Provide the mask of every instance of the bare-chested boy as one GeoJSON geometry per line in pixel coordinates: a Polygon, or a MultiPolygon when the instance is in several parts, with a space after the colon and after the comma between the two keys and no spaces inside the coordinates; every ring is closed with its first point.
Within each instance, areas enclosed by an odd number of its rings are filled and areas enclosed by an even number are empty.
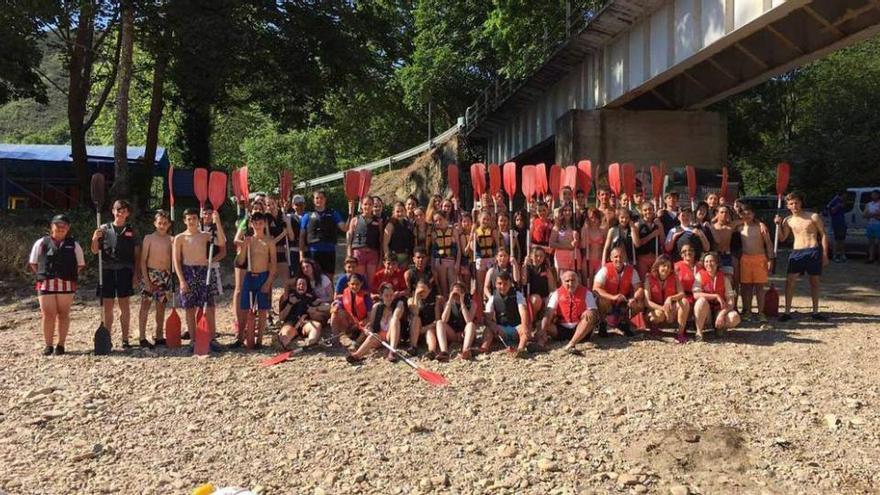
{"type": "Polygon", "coordinates": [[[739,280],[742,293],[743,307],[742,316],[749,317],[751,309],[751,301],[753,292],[757,299],[758,317],[763,329],[767,322],[767,318],[764,311],[764,287],[768,280],[772,259],[774,255],[769,230],[764,223],[756,220],[754,210],[750,205],[743,203],[741,210],[741,223],[737,225],[736,229],[740,234],[742,245],[742,254],[740,260],[739,280]]]}
{"type": "MultiPolygon", "coordinates": [[[[251,225],[254,235],[243,236],[235,240],[239,251],[236,261],[237,265],[247,267],[242,284],[240,300],[239,329],[246,329],[247,314],[251,309],[253,304],[257,305],[258,317],[254,347],[258,349],[262,347],[262,338],[271,304],[270,296],[272,287],[277,270],[277,258],[275,241],[266,234],[266,227],[269,218],[263,213],[255,213],[251,218],[251,225]]],[[[240,338],[244,334],[240,332],[240,338]]]]}
{"type": "MultiPolygon", "coordinates": [[[[713,241],[713,249],[719,254],[720,260],[720,265],[719,269],[727,276],[732,276],[734,272],[733,257],[731,253],[731,241],[734,230],[734,226],[731,221],[732,217],[729,207],[725,206],[718,206],[713,222],[710,227],[713,241]]],[[[717,195],[715,198],[717,204],[717,195]]]]}
{"type": "MultiPolygon", "coordinates": [[[[207,285],[208,261],[208,247],[212,240],[211,234],[201,231],[199,224],[199,210],[194,208],[187,208],[184,213],[185,231],[174,238],[173,247],[173,259],[174,267],[180,286],[180,302],[186,313],[187,328],[191,336],[195,334],[197,308],[206,306],[205,314],[211,336],[211,350],[215,352],[219,351],[220,347],[216,340],[215,311],[215,303],[214,299],[217,294],[216,284],[207,285]]],[[[217,245],[225,245],[226,240],[222,233],[218,232],[217,245]]],[[[219,222],[219,215],[215,212],[215,222],[219,222]]]]}
{"type": "Polygon", "coordinates": [[[797,192],[791,192],[786,197],[786,206],[792,214],[784,219],[777,214],[774,221],[779,225],[780,231],[779,240],[783,241],[793,234],[794,238],[793,249],[789,256],[789,260],[785,288],[785,313],[779,316],[779,321],[787,321],[791,319],[790,310],[796,282],[799,275],[808,274],[811,291],[812,305],[811,318],[818,321],[825,321],[826,317],[819,312],[819,281],[823,267],[828,264],[829,244],[821,217],[816,213],[803,210],[803,196],[797,192]]]}
{"type": "Polygon", "coordinates": [[[171,223],[170,218],[167,212],[160,210],[155,213],[154,220],[155,232],[144,237],[141,250],[142,254],[140,259],[143,287],[141,291],[141,304],[139,314],[139,346],[152,349],[154,345],[146,339],[146,328],[151,304],[155,300],[155,345],[165,345],[164,332],[164,313],[169,294],[172,289],[172,238],[168,233],[171,223]]]}

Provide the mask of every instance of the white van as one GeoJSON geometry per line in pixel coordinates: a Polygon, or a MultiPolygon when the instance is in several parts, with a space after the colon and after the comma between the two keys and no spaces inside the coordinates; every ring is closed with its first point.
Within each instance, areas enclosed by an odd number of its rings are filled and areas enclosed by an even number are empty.
{"type": "Polygon", "coordinates": [[[856,230],[860,236],[864,236],[867,222],[863,215],[864,208],[871,200],[871,193],[876,190],[880,190],[880,186],[875,187],[870,187],[848,188],[845,200],[845,204],[849,207],[845,215],[847,226],[850,232],[856,230]]]}

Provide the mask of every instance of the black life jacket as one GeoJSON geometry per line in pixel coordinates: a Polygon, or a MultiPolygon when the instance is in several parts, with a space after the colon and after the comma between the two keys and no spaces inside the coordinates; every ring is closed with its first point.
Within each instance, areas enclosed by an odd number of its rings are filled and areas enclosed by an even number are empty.
{"type": "Polygon", "coordinates": [[[378,251],[380,248],[380,221],[377,217],[372,217],[370,223],[367,222],[365,217],[361,215],[357,217],[355,228],[353,233],[351,246],[353,249],[368,248],[378,251]]]}
{"type": "Polygon", "coordinates": [[[514,290],[519,286],[518,281],[513,279],[513,261],[508,266],[503,268],[496,264],[492,270],[492,275],[490,278],[490,287],[494,287],[498,276],[504,273],[510,275],[513,282],[514,290]]]}
{"type": "Polygon", "coordinates": [[[105,236],[102,245],[103,256],[107,259],[133,265],[135,262],[135,248],[136,244],[135,233],[131,226],[127,224],[122,227],[118,234],[115,233],[115,229],[112,223],[108,223],[101,226],[104,231],[105,236]],[[108,233],[111,237],[115,237],[115,242],[108,242],[108,233]]]}
{"type": "Polygon", "coordinates": [[[78,265],[76,255],[76,241],[71,237],[67,237],[57,246],[50,236],[46,236],[41,239],[41,243],[37,266],[36,278],[39,281],[54,279],[76,282],[78,277],[78,265]]]}
{"type": "MultiPolygon", "coordinates": [[[[655,254],[658,246],[654,242],[662,242],[656,239],[636,248],[636,255],[642,255],[655,254]]],[[[655,224],[647,224],[643,221],[639,221],[638,228],[640,239],[643,239],[652,233],[658,228],[655,224]]]]}
{"type": "Polygon", "coordinates": [[[291,221],[291,228],[293,232],[293,239],[290,243],[291,247],[298,246],[300,236],[301,226],[301,216],[295,212],[289,213],[291,221]]]}
{"type": "Polygon", "coordinates": [[[537,267],[530,264],[527,267],[527,274],[529,286],[532,294],[536,294],[546,298],[549,297],[549,284],[548,279],[552,275],[546,263],[542,267],[537,267]]]}
{"type": "Polygon", "coordinates": [[[432,293],[434,287],[433,272],[428,268],[420,272],[414,267],[407,272],[405,277],[408,290],[411,294],[415,292],[416,286],[419,280],[423,279],[427,281],[429,286],[432,287],[432,293]]]}
{"type": "Polygon", "coordinates": [[[498,325],[505,326],[517,326],[522,323],[517,302],[517,291],[512,288],[507,295],[503,296],[496,290],[492,300],[495,319],[498,325]]]}
{"type": "Polygon", "coordinates": [[[309,217],[309,221],[306,234],[307,236],[306,240],[308,244],[312,244],[320,242],[326,242],[335,244],[337,239],[337,227],[332,210],[326,209],[320,212],[316,211],[308,213],[309,217]]]}
{"type": "Polygon", "coordinates": [[[449,324],[454,327],[462,327],[466,325],[466,321],[463,314],[462,308],[462,304],[469,309],[471,308],[471,297],[468,293],[463,296],[463,302],[456,302],[451,305],[449,319],[449,324]]]}
{"type": "Polygon", "coordinates": [[[398,220],[393,218],[389,221],[393,224],[393,230],[389,240],[389,250],[394,253],[411,253],[414,247],[415,237],[409,222],[405,220],[398,220]]]}

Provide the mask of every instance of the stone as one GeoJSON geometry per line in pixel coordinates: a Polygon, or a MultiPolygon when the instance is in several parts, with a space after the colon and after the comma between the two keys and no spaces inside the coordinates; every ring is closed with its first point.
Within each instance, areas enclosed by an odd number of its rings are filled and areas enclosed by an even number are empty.
{"type": "Polygon", "coordinates": [[[560,470],[558,464],[550,459],[543,458],[538,461],[538,467],[540,471],[545,472],[554,472],[560,470]]]}
{"type": "Polygon", "coordinates": [[[645,485],[639,484],[637,484],[633,486],[633,491],[638,494],[645,493],[649,490],[648,489],[645,485]]]}
{"type": "Polygon", "coordinates": [[[824,416],[824,420],[828,429],[833,431],[838,429],[840,422],[839,418],[833,414],[827,414],[824,416]]]}
{"type": "Polygon", "coordinates": [[[498,455],[503,458],[513,458],[518,454],[518,450],[515,446],[511,445],[505,445],[507,446],[502,446],[498,448],[498,455]]]}
{"type": "Polygon", "coordinates": [[[617,483],[619,487],[633,486],[638,484],[639,480],[637,476],[628,473],[624,473],[619,475],[617,479],[617,483]]]}
{"type": "Polygon", "coordinates": [[[681,485],[674,485],[670,487],[669,494],[672,495],[690,495],[690,491],[687,486],[681,485]]]}
{"type": "Polygon", "coordinates": [[[431,478],[431,482],[433,486],[438,487],[443,486],[441,487],[449,486],[450,482],[448,475],[444,472],[442,475],[438,475],[431,478]]]}

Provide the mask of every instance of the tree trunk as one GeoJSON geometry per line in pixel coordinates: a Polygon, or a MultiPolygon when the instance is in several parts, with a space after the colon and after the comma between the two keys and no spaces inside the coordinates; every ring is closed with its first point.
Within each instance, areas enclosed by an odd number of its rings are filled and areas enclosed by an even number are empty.
{"type": "Polygon", "coordinates": [[[71,153],[74,172],[81,191],[83,202],[87,204],[91,201],[87,163],[87,154],[84,124],[87,100],[90,89],[90,81],[88,76],[84,75],[88,61],[88,47],[92,46],[93,32],[93,11],[85,7],[79,12],[79,21],[77,25],[74,44],[68,48],[68,62],[69,76],[67,110],[71,141],[71,153]]]}
{"type": "Polygon", "coordinates": [[[121,5],[121,36],[122,50],[118,73],[118,83],[116,101],[116,114],[113,138],[114,144],[115,176],[111,196],[116,199],[123,198],[129,198],[131,193],[129,168],[127,155],[128,139],[129,107],[129,97],[132,73],[133,42],[134,32],[134,12],[131,0],[124,0],[121,5]]]}
{"type": "Polygon", "coordinates": [[[183,99],[181,106],[182,115],[181,131],[184,142],[183,159],[185,163],[194,168],[210,168],[211,160],[211,139],[212,129],[211,106],[200,99],[183,99]]]}
{"type": "MultiPolygon", "coordinates": [[[[142,166],[140,171],[139,178],[151,178],[155,164],[159,137],[159,131],[164,105],[164,97],[163,92],[165,73],[168,62],[168,55],[166,50],[160,50],[155,61],[152,88],[151,102],[146,137],[145,149],[142,166]]],[[[139,194],[139,206],[143,212],[147,210],[150,190],[149,186],[151,181],[144,185],[142,180],[137,180],[136,185],[139,189],[145,185],[145,194],[139,194]]]]}

